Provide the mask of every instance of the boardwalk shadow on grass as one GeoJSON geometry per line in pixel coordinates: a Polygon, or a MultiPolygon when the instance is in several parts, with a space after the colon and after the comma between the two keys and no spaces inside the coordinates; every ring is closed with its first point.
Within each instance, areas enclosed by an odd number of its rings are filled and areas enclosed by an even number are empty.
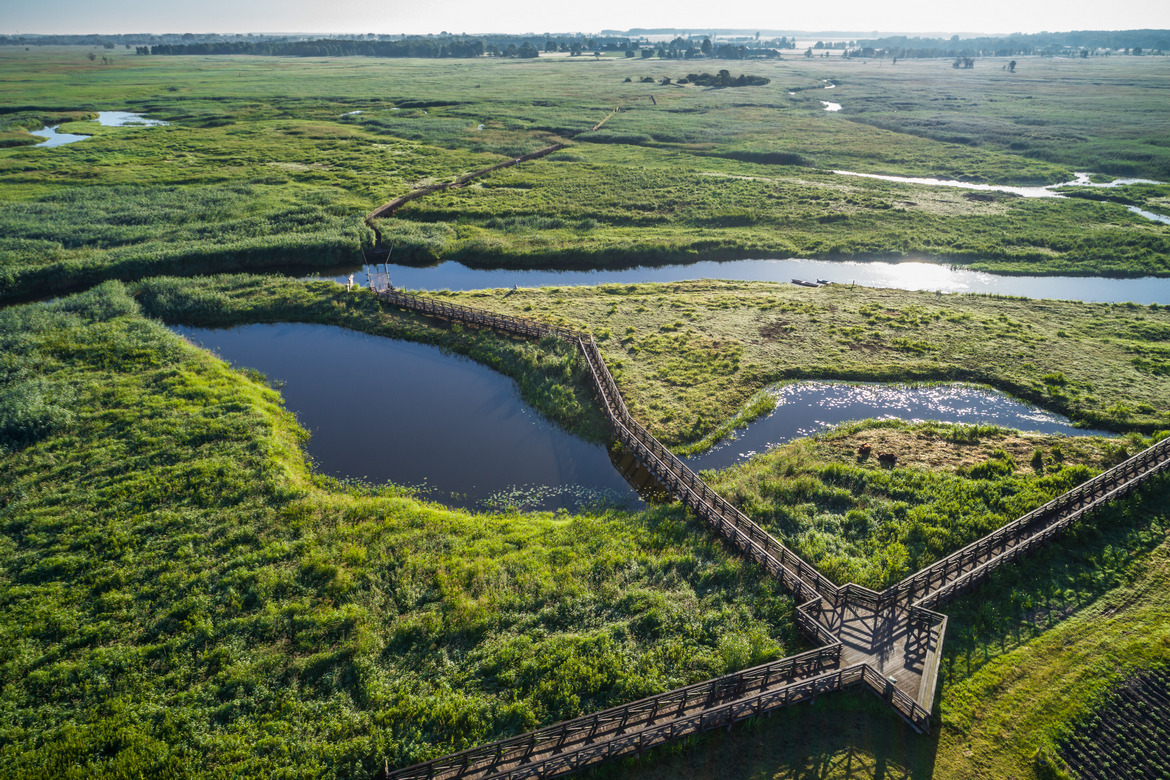
{"type": "Polygon", "coordinates": [[[1076,525],[1053,544],[997,571],[986,583],[948,605],[946,611],[950,617],[944,650],[942,682],[966,678],[992,659],[1027,642],[1055,626],[1115,588],[1130,584],[1142,571],[1142,559],[1165,541],[1169,526],[1165,508],[1170,504],[1170,476],[1159,477],[1141,489],[1133,498],[1105,507],[1089,520],[1076,525]]]}
{"type": "Polygon", "coordinates": [[[825,696],[816,701],[775,711],[772,716],[752,719],[727,730],[714,731],[699,739],[684,741],[608,767],[603,766],[586,776],[591,780],[784,780],[922,780],[933,776],[938,740],[937,729],[927,736],[919,735],[895,715],[884,702],[865,690],[855,689],[825,696]]]}
{"type": "MultiPolygon", "coordinates": [[[[940,732],[937,727],[927,736],[917,735],[877,698],[865,690],[834,693],[736,726],[729,732],[723,730],[648,752],[645,757],[598,768],[588,776],[601,780],[854,780],[915,780],[934,777],[940,732]]],[[[1107,593],[1132,581],[1141,572],[1144,557],[1166,540],[1167,526],[1165,508],[1170,497],[1170,478],[1162,476],[1129,500],[1104,509],[1088,522],[1077,525],[1057,543],[996,572],[988,582],[948,606],[952,620],[944,651],[943,679],[966,678],[992,658],[1032,639],[1107,593]]]]}

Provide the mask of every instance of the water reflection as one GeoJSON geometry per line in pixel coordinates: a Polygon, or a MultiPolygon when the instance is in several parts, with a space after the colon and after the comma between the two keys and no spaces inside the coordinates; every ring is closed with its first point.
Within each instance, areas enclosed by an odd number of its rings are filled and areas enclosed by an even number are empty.
{"type": "MultiPolygon", "coordinates": [[[[472,290],[492,288],[595,285],[613,283],[675,282],[708,278],[744,281],[789,282],[792,278],[829,280],[834,283],[869,287],[953,293],[986,293],[1042,299],[1170,304],[1170,278],[1147,277],[1134,279],[1060,276],[1003,276],[917,261],[895,263],[796,259],[749,259],[615,269],[585,270],[474,269],[450,260],[427,268],[388,264],[391,281],[399,288],[430,290],[472,290]]],[[[368,274],[361,266],[343,266],[319,272],[313,276],[345,283],[352,272],[356,283],[368,286],[368,274]]]]}
{"type": "Polygon", "coordinates": [[[521,401],[513,381],[477,363],[430,346],[381,338],[332,326],[300,324],[257,324],[222,330],[177,327],[173,330],[212,350],[234,365],[254,368],[279,381],[286,404],[311,435],[306,449],[322,473],[420,487],[424,496],[454,506],[482,508],[569,509],[600,502],[637,505],[639,495],[613,467],[605,446],[584,441],[553,425],[521,401]]]}
{"type": "MultiPolygon", "coordinates": [[[[1060,192],[1058,188],[1068,187],[1113,188],[1137,184],[1163,184],[1159,181],[1137,178],[1115,179],[1108,182],[1098,183],[1091,180],[1092,173],[1076,172],[1074,180],[1049,185],[1028,187],[974,183],[925,177],[906,177],[839,170],[833,170],[835,174],[847,176],[876,179],[890,182],[949,187],[980,191],[993,191],[1013,194],[1028,198],[1068,198],[1067,194],[1060,192]]],[[[1128,206],[1129,211],[1150,220],[1170,224],[1170,217],[1147,211],[1134,206],[1128,206]]],[[[827,110],[836,110],[827,107],[834,104],[825,103],[827,110]]]]}
{"type": "MultiPolygon", "coordinates": [[[[170,123],[159,120],[148,119],[134,112],[122,111],[100,111],[95,121],[100,125],[108,127],[157,126],[165,126],[170,123]]],[[[30,131],[30,134],[47,139],[34,145],[39,148],[53,147],[89,139],[92,135],[62,133],[58,132],[59,125],[54,126],[47,126],[39,130],[30,131]]]]}
{"type": "Polygon", "coordinates": [[[29,131],[31,135],[47,139],[34,145],[39,148],[46,148],[59,146],[84,140],[93,137],[88,135],[64,133],[57,132],[60,125],[54,126],[46,126],[38,130],[29,131]]]}
{"type": "Polygon", "coordinates": [[[170,123],[160,120],[149,119],[137,113],[126,111],[100,111],[96,120],[100,125],[109,127],[142,126],[150,127],[157,126],[165,126],[170,123]]]}
{"type": "Polygon", "coordinates": [[[1000,392],[967,385],[905,386],[864,383],[825,382],[801,382],[779,386],[770,391],[776,399],[776,407],[772,413],[737,431],[734,439],[722,443],[712,450],[688,459],[693,469],[724,468],[783,443],[814,434],[845,422],[866,419],[932,420],[968,424],[992,424],[1007,428],[1061,435],[1113,435],[1106,432],[1076,428],[1067,419],[1020,402],[1000,392]]]}

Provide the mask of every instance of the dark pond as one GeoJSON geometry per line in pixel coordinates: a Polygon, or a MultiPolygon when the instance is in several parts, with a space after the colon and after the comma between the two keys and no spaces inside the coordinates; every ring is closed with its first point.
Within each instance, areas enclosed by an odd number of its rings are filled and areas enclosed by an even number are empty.
{"type": "MultiPolygon", "coordinates": [[[[513,381],[465,358],[445,353],[435,347],[386,339],[330,326],[299,324],[260,324],[221,330],[175,327],[176,332],[214,351],[236,366],[255,368],[283,384],[281,391],[288,407],[312,435],[306,449],[323,474],[422,487],[425,496],[449,505],[485,509],[513,506],[520,509],[571,509],[590,504],[637,504],[640,499],[614,465],[606,448],[565,433],[522,402],[513,381]]],[[[999,393],[965,386],[899,387],[838,383],[803,383],[776,388],[777,408],[772,414],[737,432],[736,439],[688,460],[695,469],[721,468],[775,445],[850,420],[879,417],[989,423],[1050,432],[1081,433],[1057,417],[1022,405],[999,393]]]]}
{"type": "Polygon", "coordinates": [[[235,366],[255,368],[283,384],[280,391],[288,407],[312,436],[306,448],[321,473],[421,487],[423,496],[451,505],[480,508],[509,505],[530,509],[570,508],[597,502],[637,502],[637,494],[614,468],[605,447],[582,440],[553,425],[521,401],[514,381],[464,357],[445,353],[437,347],[387,339],[331,326],[300,324],[260,324],[220,330],[177,327],[173,330],[219,354],[235,366]]]}
{"type": "MultiPolygon", "coordinates": [[[[1003,276],[954,268],[930,262],[868,262],[795,259],[753,259],[733,261],[707,261],[685,264],[615,270],[552,271],[546,270],[472,269],[452,261],[425,268],[389,264],[390,279],[398,288],[430,290],[469,290],[491,288],[595,285],[609,283],[671,282],[706,278],[748,281],[790,282],[793,278],[872,287],[934,291],[949,293],[987,293],[1049,299],[1170,305],[1170,278],[1115,279],[1094,277],[1045,276],[1003,276]]],[[[345,282],[352,272],[356,284],[367,285],[366,271],[359,266],[323,270],[313,276],[345,282]]]]}

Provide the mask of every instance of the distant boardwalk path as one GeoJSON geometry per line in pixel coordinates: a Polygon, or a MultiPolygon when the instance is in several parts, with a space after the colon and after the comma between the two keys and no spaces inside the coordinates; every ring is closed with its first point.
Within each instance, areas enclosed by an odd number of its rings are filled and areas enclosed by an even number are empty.
{"type": "Polygon", "coordinates": [[[631,416],[591,334],[393,290],[385,279],[370,275],[375,291],[386,304],[479,328],[531,338],[555,337],[575,344],[588,365],[593,388],[615,436],[663,486],[742,553],[761,564],[798,598],[797,623],[818,649],[385,774],[397,780],[443,778],[553,778],[586,768],[615,757],[638,754],[652,747],[720,727],[835,690],[863,685],[881,697],[919,732],[928,732],[947,617],[932,610],[983,581],[992,571],[1034,549],[1109,502],[1127,496],[1147,480],[1170,470],[1169,438],[879,593],[851,583],[838,587],[716,493],[631,416]]]}
{"type": "MultiPolygon", "coordinates": [[[[496,171],[508,168],[521,163],[542,158],[566,147],[565,143],[556,143],[543,148],[497,164],[489,167],[464,174],[452,181],[428,185],[411,191],[392,200],[369,213],[366,218],[367,223],[375,219],[388,217],[408,203],[432,193],[461,188],[476,179],[496,171]]],[[[597,131],[613,116],[621,109],[615,109],[589,130],[597,131]]]]}

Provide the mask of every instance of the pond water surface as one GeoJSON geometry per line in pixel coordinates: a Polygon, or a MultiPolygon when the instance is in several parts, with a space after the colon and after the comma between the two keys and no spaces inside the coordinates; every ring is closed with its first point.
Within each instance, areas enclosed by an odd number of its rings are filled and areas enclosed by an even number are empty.
{"type": "MultiPolygon", "coordinates": [[[[170,124],[160,120],[148,119],[134,112],[120,111],[100,111],[96,120],[87,121],[95,121],[100,125],[110,127],[139,126],[164,126],[170,124]]],[[[53,147],[89,139],[91,135],[62,133],[58,132],[59,125],[54,126],[47,126],[39,130],[29,131],[32,135],[48,139],[34,145],[38,148],[53,147]]]]}
{"type": "MultiPolygon", "coordinates": [[[[1126,179],[1121,178],[1106,182],[1092,182],[1090,173],[1076,172],[1074,180],[1041,186],[1024,187],[1004,185],[982,184],[925,177],[907,177],[837,170],[832,172],[839,175],[876,179],[885,181],[933,186],[939,186],[980,191],[993,191],[1013,194],[1028,198],[1068,198],[1067,194],[1057,191],[1057,188],[1073,186],[1095,188],[1114,188],[1137,184],[1163,184],[1154,180],[1130,178],[1126,179]]],[[[1170,225],[1170,217],[1147,211],[1135,206],[1126,206],[1129,211],[1150,220],[1170,225]]],[[[835,110],[829,108],[826,102],[826,110],[835,110]]]]}
{"type": "MultiPolygon", "coordinates": [[[[566,433],[523,403],[512,380],[467,359],[430,346],[377,337],[332,326],[301,324],[259,324],[219,330],[178,327],[174,331],[212,350],[236,366],[258,369],[280,384],[285,403],[311,435],[306,449],[321,473],[419,487],[423,496],[449,505],[480,509],[571,509],[597,504],[637,506],[641,498],[614,466],[607,448],[566,433]]],[[[696,469],[723,468],[770,447],[848,420],[891,417],[994,424],[1055,433],[1082,434],[1062,419],[1027,406],[994,391],[965,386],[907,387],[819,382],[784,385],[772,391],[777,399],[776,411],[738,431],[735,439],[687,460],[696,469]]]]}
{"type": "Polygon", "coordinates": [[[57,132],[60,125],[54,126],[46,126],[38,130],[29,131],[31,135],[44,138],[45,140],[34,145],[39,148],[55,147],[87,139],[93,137],[88,135],[64,133],[57,132]]]}
{"type": "Polygon", "coordinates": [[[694,469],[725,468],[783,443],[820,432],[845,422],[866,419],[932,420],[968,424],[990,424],[1027,431],[1075,436],[1094,435],[1113,436],[1109,432],[1075,428],[1068,419],[1020,402],[1000,392],[968,385],[906,386],[865,383],[826,382],[800,382],[778,386],[768,391],[776,398],[776,407],[772,413],[736,431],[734,438],[721,443],[711,450],[687,459],[694,469]]]}
{"type": "Polygon", "coordinates": [[[421,487],[423,496],[453,506],[484,508],[512,505],[526,509],[573,508],[587,503],[638,503],[638,496],[612,465],[606,448],[567,433],[521,402],[514,381],[466,358],[445,353],[437,347],[377,337],[332,326],[287,323],[251,325],[221,330],[174,327],[176,332],[213,351],[235,366],[255,368],[283,384],[279,392],[311,436],[306,448],[320,472],[341,478],[349,477],[421,487]]]}
{"type": "MultiPolygon", "coordinates": [[[[389,264],[390,279],[395,286],[414,290],[470,290],[491,288],[595,285],[610,283],[674,282],[700,279],[787,282],[794,278],[809,280],[824,279],[834,283],[869,287],[961,293],[985,293],[1047,299],[1170,305],[1170,278],[1147,277],[1132,279],[1059,276],[1004,276],[955,268],[935,263],[909,261],[897,263],[790,259],[752,259],[729,261],[712,261],[621,269],[578,270],[474,269],[450,260],[427,268],[389,264]]],[[[352,272],[356,284],[368,286],[368,274],[360,265],[330,269],[314,276],[345,283],[352,272]]]]}

